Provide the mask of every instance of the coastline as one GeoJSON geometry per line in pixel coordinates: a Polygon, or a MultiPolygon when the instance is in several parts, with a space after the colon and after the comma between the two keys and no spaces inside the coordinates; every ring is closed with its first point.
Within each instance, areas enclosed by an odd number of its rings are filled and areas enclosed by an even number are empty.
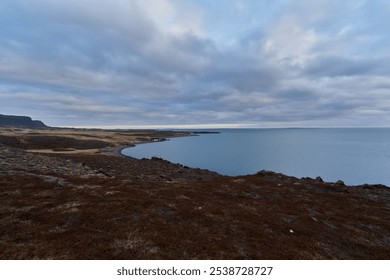
{"type": "MultiPolygon", "coordinates": [[[[123,152],[138,158],[160,157],[176,163],[181,163],[189,166],[206,168],[228,176],[237,176],[253,174],[262,169],[269,170],[300,178],[309,177],[313,178],[320,177],[327,182],[343,182],[348,186],[371,185],[386,185],[390,187],[390,181],[385,170],[389,163],[386,159],[389,155],[389,144],[384,141],[384,133],[377,131],[373,132],[364,130],[354,131],[312,130],[288,131],[289,129],[277,131],[271,130],[221,131],[223,135],[217,136],[203,136],[199,138],[178,139],[171,143],[161,143],[157,145],[139,146],[133,150],[129,149],[123,152]],[[352,139],[357,133],[362,135],[356,142],[352,139]],[[379,140],[374,140],[369,134],[374,134],[379,140]]],[[[388,130],[386,138],[390,135],[388,130]]]]}
{"type": "Polygon", "coordinates": [[[30,152],[42,153],[65,154],[82,153],[89,154],[97,154],[111,152],[118,155],[124,147],[130,147],[138,144],[159,141],[163,141],[169,138],[189,136],[193,135],[193,132],[181,131],[136,130],[119,130],[87,129],[59,128],[46,128],[42,129],[20,128],[0,128],[0,143],[18,148],[24,149],[30,152]]]}
{"type": "Polygon", "coordinates": [[[136,144],[129,146],[121,146],[113,148],[112,151],[113,154],[119,156],[126,157],[128,157],[121,152],[124,150],[124,149],[134,147],[136,144]]]}
{"type": "Polygon", "coordinates": [[[113,132],[69,130],[58,135],[56,130],[49,131],[50,135],[30,130],[7,131],[7,136],[0,131],[0,186],[1,214],[0,241],[0,259],[252,259],[388,259],[390,248],[388,241],[390,230],[388,219],[390,215],[390,188],[378,185],[365,185],[354,187],[308,178],[300,179],[269,171],[262,171],[252,175],[230,177],[199,168],[192,168],[157,158],[138,160],[121,154],[121,150],[140,141],[158,137],[167,138],[169,133],[150,131],[117,131],[113,132]],[[32,153],[28,151],[37,148],[49,150],[80,149],[80,153],[32,153]],[[103,144],[96,139],[111,141],[109,147],[95,147],[103,144]],[[83,148],[97,148],[98,152],[83,153],[83,148]],[[17,137],[27,141],[19,142],[17,137]]]}
{"type": "Polygon", "coordinates": [[[172,131],[172,133],[178,133],[177,135],[173,135],[169,137],[165,138],[153,138],[148,140],[137,142],[132,143],[134,144],[129,145],[114,147],[111,151],[116,155],[127,157],[132,157],[122,153],[122,150],[133,147],[143,144],[150,144],[160,142],[168,141],[172,138],[189,137],[199,136],[201,134],[219,134],[220,132],[211,131],[207,132],[201,131],[172,131]]]}

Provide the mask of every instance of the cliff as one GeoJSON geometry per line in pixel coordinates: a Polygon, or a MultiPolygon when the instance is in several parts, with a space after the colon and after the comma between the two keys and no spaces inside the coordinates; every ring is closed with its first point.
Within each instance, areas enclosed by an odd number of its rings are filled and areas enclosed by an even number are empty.
{"type": "Polygon", "coordinates": [[[42,122],[37,120],[33,120],[29,117],[25,116],[21,116],[5,115],[0,114],[0,127],[16,127],[37,128],[41,128],[48,127],[42,122]]]}

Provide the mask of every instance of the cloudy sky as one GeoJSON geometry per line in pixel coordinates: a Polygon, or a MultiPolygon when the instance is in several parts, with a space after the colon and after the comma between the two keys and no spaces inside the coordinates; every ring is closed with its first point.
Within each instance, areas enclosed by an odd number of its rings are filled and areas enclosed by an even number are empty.
{"type": "Polygon", "coordinates": [[[0,0],[0,114],[28,115],[53,126],[135,126],[156,125],[273,127],[352,126],[390,126],[390,1],[386,0],[245,0],[192,0],[0,0]]]}

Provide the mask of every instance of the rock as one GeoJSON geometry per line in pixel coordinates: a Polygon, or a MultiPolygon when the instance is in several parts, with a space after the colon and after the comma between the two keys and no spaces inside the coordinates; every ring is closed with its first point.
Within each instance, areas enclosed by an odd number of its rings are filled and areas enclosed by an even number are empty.
{"type": "Polygon", "coordinates": [[[339,185],[345,185],[345,183],[341,180],[339,180],[334,184],[339,185]]]}
{"type": "Polygon", "coordinates": [[[261,170],[257,172],[257,175],[261,175],[265,176],[270,175],[275,175],[276,173],[272,171],[262,170],[261,170]]]}
{"type": "Polygon", "coordinates": [[[150,158],[152,159],[150,160],[157,161],[161,161],[164,159],[154,156],[150,158]]]}
{"type": "Polygon", "coordinates": [[[57,173],[60,177],[45,177],[47,181],[53,183],[57,182],[60,186],[65,183],[61,179],[61,175],[72,176],[78,176],[82,175],[93,176],[97,175],[87,166],[82,166],[82,164],[66,159],[50,157],[45,155],[28,153],[21,149],[5,146],[0,143],[0,154],[6,158],[6,164],[2,163],[1,168],[4,174],[9,174],[11,175],[14,170],[28,170],[30,175],[40,176],[40,174],[57,173]]]}
{"type": "Polygon", "coordinates": [[[322,178],[319,176],[318,176],[314,179],[319,182],[324,182],[322,178]]]}

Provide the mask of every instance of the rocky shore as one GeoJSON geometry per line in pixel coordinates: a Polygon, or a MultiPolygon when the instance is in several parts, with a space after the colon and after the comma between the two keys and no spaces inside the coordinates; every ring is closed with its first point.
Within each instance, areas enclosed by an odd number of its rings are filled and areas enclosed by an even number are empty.
{"type": "Polygon", "coordinates": [[[0,259],[390,259],[390,188],[381,185],[345,186],[342,182],[332,183],[323,182],[320,178],[295,178],[267,171],[248,176],[228,177],[206,170],[194,169],[157,158],[139,160],[118,155],[118,147],[129,145],[142,141],[152,141],[179,136],[187,136],[191,133],[144,130],[140,131],[0,128],[0,259]]]}

